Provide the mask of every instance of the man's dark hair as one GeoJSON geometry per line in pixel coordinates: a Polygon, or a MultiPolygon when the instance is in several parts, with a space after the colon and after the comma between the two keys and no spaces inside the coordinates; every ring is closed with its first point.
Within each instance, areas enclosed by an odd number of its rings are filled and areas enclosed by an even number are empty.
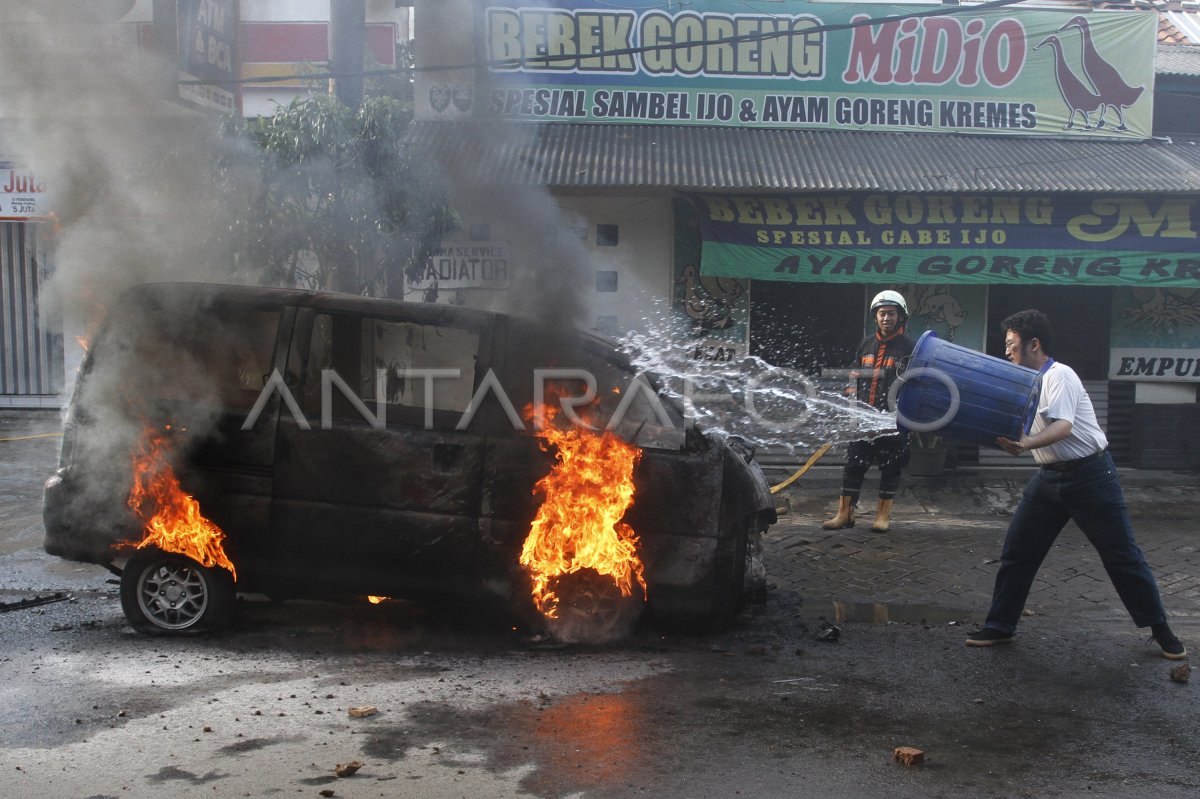
{"type": "Polygon", "coordinates": [[[1024,343],[1036,338],[1039,340],[1043,351],[1049,354],[1052,341],[1052,335],[1050,323],[1048,317],[1040,311],[1033,309],[1029,309],[1014,313],[1003,320],[1002,328],[1005,332],[1011,331],[1017,334],[1024,343]]]}

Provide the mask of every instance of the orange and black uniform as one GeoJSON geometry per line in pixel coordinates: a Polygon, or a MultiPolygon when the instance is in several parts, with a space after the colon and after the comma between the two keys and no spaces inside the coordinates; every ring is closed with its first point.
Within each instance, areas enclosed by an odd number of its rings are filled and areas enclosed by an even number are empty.
{"type": "MultiPolygon", "coordinates": [[[[886,338],[878,331],[864,338],[858,349],[854,367],[856,395],[860,402],[882,410],[888,410],[888,395],[903,361],[911,355],[915,346],[902,325],[894,334],[886,338]]],[[[847,461],[843,474],[842,495],[851,497],[857,501],[866,473],[872,464],[878,465],[880,472],[879,498],[892,500],[898,487],[902,469],[909,461],[908,433],[898,432],[868,440],[850,442],[847,452],[847,461]]]]}

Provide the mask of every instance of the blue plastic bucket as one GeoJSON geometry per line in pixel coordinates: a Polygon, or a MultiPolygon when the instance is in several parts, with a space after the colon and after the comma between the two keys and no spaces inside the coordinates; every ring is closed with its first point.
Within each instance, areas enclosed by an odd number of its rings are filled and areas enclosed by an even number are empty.
{"type": "Polygon", "coordinates": [[[920,337],[906,366],[898,379],[897,416],[898,429],[952,438],[959,442],[995,448],[997,436],[1017,440],[1036,411],[1040,383],[1037,371],[939,339],[931,330],[920,337]]]}

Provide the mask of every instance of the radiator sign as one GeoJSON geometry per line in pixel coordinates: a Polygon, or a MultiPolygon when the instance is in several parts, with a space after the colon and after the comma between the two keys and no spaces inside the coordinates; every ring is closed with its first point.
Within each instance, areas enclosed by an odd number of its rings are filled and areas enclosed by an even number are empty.
{"type": "Polygon", "coordinates": [[[420,280],[411,281],[413,288],[423,288],[435,286],[440,289],[482,288],[493,289],[508,289],[511,278],[511,271],[508,241],[471,242],[453,242],[434,250],[420,280]]]}

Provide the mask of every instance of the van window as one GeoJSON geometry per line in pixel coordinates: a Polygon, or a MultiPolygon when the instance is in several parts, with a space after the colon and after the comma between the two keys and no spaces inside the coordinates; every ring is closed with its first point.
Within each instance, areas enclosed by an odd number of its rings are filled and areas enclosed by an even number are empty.
{"type": "Polygon", "coordinates": [[[231,409],[250,410],[270,375],[280,316],[279,310],[216,308],[202,314],[184,313],[168,308],[146,308],[136,307],[116,322],[104,346],[104,357],[128,382],[127,395],[148,400],[187,401],[204,404],[219,404],[231,409]]]}
{"type": "Polygon", "coordinates": [[[440,377],[433,379],[433,409],[463,414],[471,400],[479,342],[479,333],[459,328],[431,326],[366,318],[362,327],[361,374],[360,398],[373,401],[381,388],[388,404],[425,409],[426,378],[412,374],[414,370],[448,369],[457,371],[457,377],[440,377]],[[386,381],[382,387],[377,385],[379,379],[386,381]]]}
{"type": "Polygon", "coordinates": [[[271,373],[274,350],[280,315],[278,311],[256,310],[224,319],[206,332],[205,345],[198,348],[199,358],[228,404],[234,407],[248,409],[253,406],[271,373]]]}
{"type": "MultiPolygon", "coordinates": [[[[321,372],[331,368],[362,402],[370,413],[377,414],[377,398],[383,396],[388,422],[423,424],[427,378],[432,380],[435,427],[452,427],[466,410],[473,394],[476,364],[480,343],[480,333],[470,329],[343,315],[318,314],[314,320],[303,399],[305,413],[321,413],[321,372]],[[424,377],[420,370],[454,370],[455,376],[424,377]]],[[[342,417],[362,417],[336,387],[332,392],[333,414],[342,417]]]]}

